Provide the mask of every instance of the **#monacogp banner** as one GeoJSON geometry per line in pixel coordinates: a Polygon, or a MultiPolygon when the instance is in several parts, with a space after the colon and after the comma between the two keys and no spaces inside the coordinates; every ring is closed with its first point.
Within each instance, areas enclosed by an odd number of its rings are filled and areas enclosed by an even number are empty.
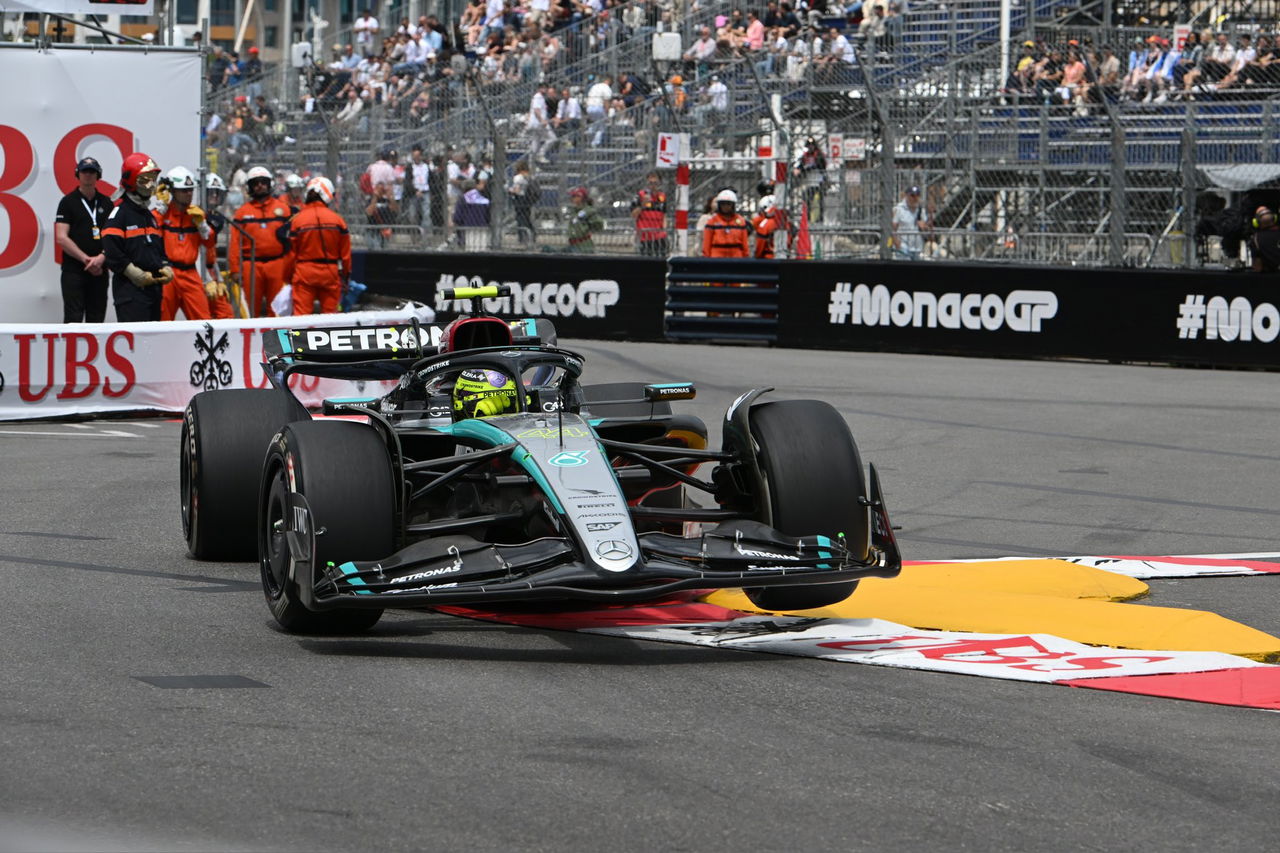
{"type": "MultiPolygon", "coordinates": [[[[428,324],[435,314],[423,306],[411,306],[402,310],[262,319],[120,324],[0,324],[0,420],[32,419],[110,411],[154,410],[181,413],[192,396],[203,390],[269,387],[263,368],[262,331],[268,329],[301,329],[331,326],[385,326],[410,323],[415,317],[428,324]]],[[[298,375],[291,378],[290,387],[299,400],[310,406],[318,406],[326,397],[382,395],[395,383],[337,380],[298,375]]]]}
{"type": "MultiPolygon", "coordinates": [[[[0,94],[0,297],[0,323],[62,321],[59,256],[54,239],[54,219],[59,199],[76,187],[75,164],[85,156],[97,158],[105,171],[98,190],[114,194],[124,157],[138,149],[150,155],[164,171],[181,164],[195,171],[199,166],[201,91],[201,57],[195,50],[96,50],[56,46],[46,51],[25,46],[0,46],[0,94]]],[[[115,318],[109,298],[107,320],[115,318]]]]}

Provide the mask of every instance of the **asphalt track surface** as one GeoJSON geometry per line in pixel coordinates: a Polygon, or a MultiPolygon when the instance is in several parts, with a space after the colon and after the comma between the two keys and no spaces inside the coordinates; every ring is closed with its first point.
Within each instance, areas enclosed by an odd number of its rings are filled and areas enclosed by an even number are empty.
{"type": "MultiPolygon", "coordinates": [[[[111,420],[88,423],[0,424],[0,581],[5,591],[0,695],[0,850],[926,850],[1274,850],[1280,829],[1280,717],[1268,712],[1094,691],[483,624],[430,613],[389,614],[367,637],[306,639],[273,630],[253,564],[200,564],[185,556],[177,509],[177,422],[111,420]]],[[[1280,474],[1276,453],[1280,408],[1275,374],[1068,363],[580,342],[593,381],[697,379],[696,413],[716,425],[729,401],[750,385],[777,385],[778,396],[827,398],[847,417],[867,459],[877,462],[908,559],[1036,555],[1221,553],[1277,550],[1280,474]]],[[[1151,603],[1212,610],[1270,633],[1280,633],[1280,577],[1153,581],[1151,603]]]]}

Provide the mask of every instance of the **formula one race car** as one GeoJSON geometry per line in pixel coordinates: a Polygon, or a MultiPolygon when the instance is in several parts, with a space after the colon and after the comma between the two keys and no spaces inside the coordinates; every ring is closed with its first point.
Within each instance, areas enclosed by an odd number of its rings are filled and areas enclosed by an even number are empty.
{"type": "MultiPolygon", "coordinates": [[[[698,418],[673,412],[670,402],[694,398],[692,383],[580,385],[583,357],[557,346],[547,320],[506,322],[479,310],[453,320],[432,347],[430,330],[419,325],[264,332],[264,345],[274,389],[203,391],[186,408],[181,443],[182,517],[189,552],[201,559],[259,559],[267,603],[283,629],[300,632],[354,632],[373,626],[384,609],[537,600],[627,602],[656,599],[677,590],[740,587],[763,610],[821,607],[845,599],[864,576],[893,577],[902,566],[874,465],[867,478],[850,428],[832,406],[813,400],[759,402],[767,388],[744,393],[726,410],[722,450],[707,449],[707,429],[698,418]],[[398,383],[381,397],[325,400],[324,413],[340,417],[314,420],[286,388],[294,373],[398,383]],[[705,464],[713,466],[708,480],[697,475],[705,464]]],[[[447,298],[476,300],[503,295],[499,287],[456,289],[447,298]]]]}

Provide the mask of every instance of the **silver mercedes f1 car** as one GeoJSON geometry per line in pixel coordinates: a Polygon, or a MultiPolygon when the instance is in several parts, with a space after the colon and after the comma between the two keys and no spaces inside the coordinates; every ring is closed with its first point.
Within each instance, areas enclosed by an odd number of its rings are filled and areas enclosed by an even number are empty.
{"type": "MultiPolygon", "coordinates": [[[[370,628],[387,608],[530,601],[634,602],[660,599],[676,591],[740,587],[761,609],[788,610],[827,606],[848,597],[862,577],[895,577],[902,562],[874,465],[866,473],[847,423],[829,403],[813,400],[762,401],[769,388],[746,391],[725,412],[722,448],[708,448],[705,424],[671,406],[696,394],[692,382],[583,384],[584,358],[559,346],[547,320],[506,322],[477,309],[460,316],[441,331],[415,325],[264,332],[264,351],[274,388],[202,392],[186,408],[181,438],[181,510],[188,550],[200,559],[259,560],[266,603],[283,629],[296,632],[351,632],[370,628]],[[383,396],[325,400],[324,418],[316,419],[287,390],[290,376],[297,374],[396,382],[383,396]]],[[[456,289],[448,298],[480,300],[502,295],[499,287],[456,289]]]]}

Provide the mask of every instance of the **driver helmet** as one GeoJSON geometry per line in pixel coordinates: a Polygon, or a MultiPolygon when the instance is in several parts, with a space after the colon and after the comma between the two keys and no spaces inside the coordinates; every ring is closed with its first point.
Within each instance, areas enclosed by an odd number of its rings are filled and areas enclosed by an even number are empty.
{"type": "Polygon", "coordinates": [[[501,414],[511,408],[517,392],[514,381],[503,372],[486,369],[467,369],[462,372],[456,382],[452,394],[455,419],[461,419],[478,417],[483,418],[501,414]]]}

